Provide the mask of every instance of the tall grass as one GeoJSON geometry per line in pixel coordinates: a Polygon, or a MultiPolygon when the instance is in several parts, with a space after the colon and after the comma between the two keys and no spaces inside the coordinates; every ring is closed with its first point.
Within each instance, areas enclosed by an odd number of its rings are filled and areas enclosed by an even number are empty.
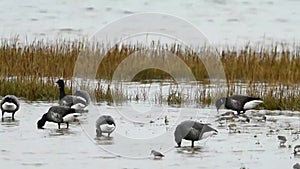
{"type": "MultiPolygon", "coordinates": [[[[153,43],[150,45],[134,44],[130,44],[119,46],[109,46],[105,44],[83,40],[74,41],[60,40],[51,43],[44,41],[38,41],[28,42],[24,44],[16,40],[1,40],[0,45],[0,95],[13,94],[29,100],[53,100],[58,98],[57,87],[54,85],[57,78],[62,77],[71,82],[75,65],[79,55],[84,55],[83,60],[78,60],[85,69],[81,71],[83,76],[90,74],[90,70],[97,70],[96,77],[100,82],[103,79],[110,81],[119,65],[130,56],[135,55],[140,58],[127,63],[129,67],[134,65],[145,64],[154,59],[161,57],[166,60],[170,59],[170,53],[178,56],[191,70],[197,81],[209,83],[208,74],[202,61],[217,53],[212,47],[199,47],[199,49],[192,49],[175,44],[167,44],[153,43]],[[99,57],[103,57],[103,60],[98,65],[99,57]]],[[[246,46],[241,49],[229,48],[217,49],[223,65],[227,82],[227,95],[242,93],[262,97],[265,101],[265,107],[272,109],[288,109],[299,110],[300,96],[299,90],[300,82],[300,50],[299,46],[295,45],[291,48],[282,44],[274,44],[273,46],[266,48],[262,45],[258,46],[246,46]],[[247,84],[245,93],[237,84],[239,83],[247,84]]],[[[194,103],[211,104],[213,99],[214,95],[209,92],[210,88],[199,88],[199,92],[193,96],[183,97],[181,91],[170,91],[170,95],[163,97],[158,94],[156,99],[160,104],[165,101],[169,103],[174,102],[181,104],[186,102],[191,103],[194,99],[194,103]]],[[[117,100],[121,102],[127,100],[136,100],[137,96],[129,96],[128,92],[122,90],[122,85],[112,88],[99,82],[96,88],[89,92],[95,94],[97,101],[106,100],[110,102],[117,100]]],[[[140,72],[134,76],[133,81],[141,81],[151,79],[172,79],[171,73],[185,77],[181,72],[180,65],[174,62],[170,63],[166,62],[166,66],[175,68],[167,73],[158,69],[147,69],[140,72]]],[[[67,93],[71,93],[72,87],[67,88],[67,93]]]]}

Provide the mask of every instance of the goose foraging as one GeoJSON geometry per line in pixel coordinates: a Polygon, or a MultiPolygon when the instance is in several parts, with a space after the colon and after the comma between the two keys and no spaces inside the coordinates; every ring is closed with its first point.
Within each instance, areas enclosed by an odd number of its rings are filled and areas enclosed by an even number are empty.
{"type": "Polygon", "coordinates": [[[111,133],[115,130],[116,126],[116,125],[113,118],[111,116],[107,115],[103,115],[99,117],[96,122],[96,136],[98,137],[102,136],[103,133],[107,133],[109,138],[111,133]]]}
{"type": "Polygon", "coordinates": [[[217,109],[218,113],[220,108],[224,103],[226,109],[230,109],[236,111],[237,111],[238,115],[242,113],[241,112],[245,113],[246,111],[247,110],[255,108],[258,105],[264,102],[261,100],[263,99],[259,98],[253,97],[241,95],[234,95],[230,97],[223,97],[217,100],[215,105],[217,109]]]}
{"type": "Polygon", "coordinates": [[[2,120],[5,112],[10,113],[12,113],[12,120],[14,120],[14,118],[15,112],[19,110],[20,106],[19,102],[16,96],[12,95],[6,95],[2,100],[0,104],[1,106],[2,116],[2,120]]]}
{"type": "Polygon", "coordinates": [[[193,148],[194,146],[194,141],[196,141],[200,140],[204,138],[203,135],[206,133],[210,132],[214,132],[215,135],[218,131],[209,126],[209,124],[204,124],[199,122],[188,120],[181,122],[176,128],[174,133],[175,139],[176,144],[177,142],[178,147],[181,147],[182,138],[183,139],[192,141],[191,147],[193,148]]]}
{"type": "Polygon", "coordinates": [[[37,122],[37,128],[39,129],[43,129],[43,127],[47,121],[49,122],[53,122],[58,124],[58,129],[60,129],[60,125],[61,123],[65,123],[67,124],[67,128],[69,128],[69,122],[73,122],[79,116],[81,116],[81,114],[76,112],[76,110],[72,108],[61,106],[51,106],[47,112],[48,113],[43,114],[42,118],[37,122]]]}

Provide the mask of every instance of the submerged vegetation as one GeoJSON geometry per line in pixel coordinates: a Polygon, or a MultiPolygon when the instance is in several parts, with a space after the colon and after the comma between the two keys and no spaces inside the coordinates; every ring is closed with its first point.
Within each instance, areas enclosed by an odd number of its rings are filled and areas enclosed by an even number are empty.
{"type": "Polygon", "coordinates": [[[119,46],[109,46],[98,43],[87,42],[86,40],[76,41],[57,40],[56,42],[50,43],[42,41],[36,41],[24,44],[16,40],[1,40],[0,45],[0,95],[13,94],[28,100],[57,100],[59,94],[55,81],[59,78],[63,78],[68,81],[67,93],[71,93],[74,88],[73,83],[73,75],[76,64],[84,68],[80,74],[83,79],[88,76],[91,71],[96,70],[95,79],[98,81],[93,88],[86,86],[90,93],[95,96],[97,101],[119,102],[130,101],[149,100],[149,93],[145,90],[136,90],[135,94],[122,87],[122,82],[118,85],[110,85],[117,69],[122,64],[130,68],[141,65],[146,65],[150,62],[158,58],[163,60],[157,60],[157,64],[161,63],[165,66],[171,68],[169,72],[165,72],[154,67],[147,69],[140,69],[139,72],[122,72],[124,77],[128,75],[132,81],[137,81],[142,83],[150,83],[156,79],[160,79],[159,83],[165,80],[169,81],[171,85],[178,85],[173,76],[174,74],[183,79],[185,75],[182,71],[180,62],[165,62],[169,59],[176,55],[189,67],[198,83],[194,86],[199,87],[192,92],[178,87],[174,90],[171,86],[167,96],[161,89],[154,95],[154,102],[158,103],[179,104],[189,104],[210,105],[218,95],[212,91],[214,87],[210,86],[209,75],[202,61],[218,53],[224,68],[226,78],[224,95],[241,94],[245,94],[262,97],[265,103],[263,107],[269,109],[281,109],[300,110],[300,47],[295,45],[291,47],[281,44],[275,44],[267,49],[263,45],[254,47],[249,45],[241,49],[229,48],[215,51],[212,47],[200,47],[197,49],[192,49],[175,44],[172,45],[168,44],[153,43],[147,46],[140,44],[131,44],[119,46]],[[130,57],[134,59],[127,62],[125,61],[130,57]],[[103,58],[100,64],[99,58],[103,58]],[[80,55],[85,57],[78,58],[80,55]]]}

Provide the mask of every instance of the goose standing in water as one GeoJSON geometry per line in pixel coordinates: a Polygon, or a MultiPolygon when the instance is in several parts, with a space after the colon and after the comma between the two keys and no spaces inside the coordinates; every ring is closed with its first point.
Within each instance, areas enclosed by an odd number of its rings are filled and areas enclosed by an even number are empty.
{"type": "Polygon", "coordinates": [[[76,111],[75,109],[63,106],[53,106],[49,108],[49,109],[42,117],[37,123],[37,128],[39,129],[43,129],[43,127],[47,121],[49,122],[53,122],[58,124],[58,129],[60,129],[60,124],[62,123],[66,123],[67,125],[67,129],[69,126],[69,122],[73,122],[78,116],[82,116],[81,115],[80,113],[76,113],[76,111]]]}
{"type": "Polygon", "coordinates": [[[245,113],[246,111],[247,110],[255,108],[258,105],[264,102],[261,100],[263,99],[259,98],[253,97],[241,95],[234,95],[230,97],[224,97],[217,100],[215,105],[217,109],[218,113],[220,108],[224,103],[226,109],[230,109],[236,111],[237,111],[238,115],[242,113],[241,112],[245,113]]]}
{"type": "Polygon", "coordinates": [[[204,124],[199,122],[187,120],[188,121],[184,121],[177,126],[175,130],[174,137],[175,135],[175,142],[177,143],[178,147],[182,147],[181,146],[182,139],[193,141],[191,146],[193,149],[194,145],[194,141],[197,141],[203,139],[203,134],[209,132],[213,132],[216,134],[218,131],[209,126],[209,124],[204,124]]]}
{"type": "Polygon", "coordinates": [[[108,137],[109,137],[111,133],[115,130],[116,126],[116,125],[113,118],[111,116],[107,115],[103,115],[99,117],[96,122],[96,136],[98,137],[102,136],[103,133],[108,133],[108,137]]]}
{"type": "Polygon", "coordinates": [[[87,92],[84,93],[83,91],[79,92],[77,92],[77,95],[66,95],[65,92],[65,84],[63,80],[61,79],[59,79],[56,83],[58,84],[60,92],[60,99],[59,103],[61,106],[65,106],[73,108],[79,110],[83,110],[87,105],[88,107],[89,101],[89,96],[87,92]],[[78,95],[80,96],[77,96],[78,95]],[[88,98],[85,98],[86,97],[88,98]]]}
{"type": "Polygon", "coordinates": [[[15,112],[19,110],[20,106],[19,102],[16,96],[12,95],[7,95],[4,97],[3,98],[1,102],[2,119],[3,121],[3,117],[5,112],[10,113],[12,113],[12,120],[14,120],[14,118],[15,112]]]}

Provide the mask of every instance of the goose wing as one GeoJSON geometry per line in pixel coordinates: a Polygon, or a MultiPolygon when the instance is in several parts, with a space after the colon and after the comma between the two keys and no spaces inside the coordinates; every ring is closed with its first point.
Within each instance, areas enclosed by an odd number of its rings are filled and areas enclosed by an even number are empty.
{"type": "Polygon", "coordinates": [[[65,106],[71,107],[72,106],[79,103],[83,105],[87,106],[87,103],[85,99],[81,97],[77,96],[69,95],[67,95],[60,100],[60,105],[65,106]]]}
{"type": "Polygon", "coordinates": [[[234,95],[230,97],[232,100],[238,100],[236,101],[240,102],[241,105],[243,105],[248,102],[255,100],[261,100],[261,98],[254,97],[242,95],[234,95]]]}
{"type": "Polygon", "coordinates": [[[91,100],[89,93],[83,90],[77,90],[74,94],[74,96],[78,96],[84,98],[85,99],[87,104],[89,104],[91,100]]]}
{"type": "Polygon", "coordinates": [[[64,117],[69,114],[74,113],[75,113],[75,109],[69,108],[70,107],[56,106],[52,106],[48,111],[48,119],[54,122],[60,123],[63,122],[63,117],[64,117]]]}

